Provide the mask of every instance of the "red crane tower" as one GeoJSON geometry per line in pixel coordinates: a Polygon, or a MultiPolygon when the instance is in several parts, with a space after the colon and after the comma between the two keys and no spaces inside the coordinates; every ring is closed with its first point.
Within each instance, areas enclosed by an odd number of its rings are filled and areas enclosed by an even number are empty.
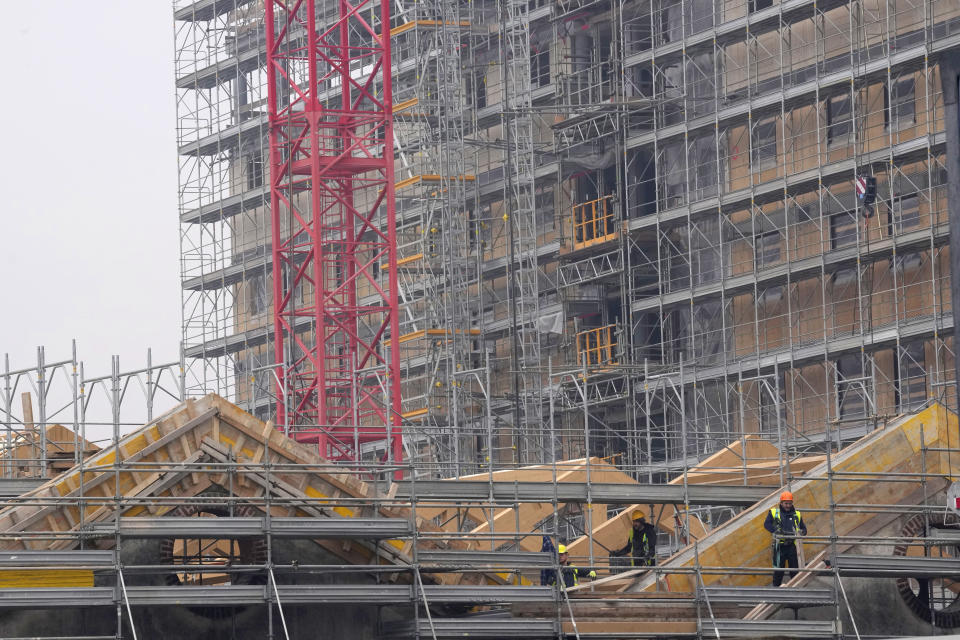
{"type": "Polygon", "coordinates": [[[266,0],[266,68],[268,88],[275,361],[278,384],[277,424],[289,425],[291,434],[301,441],[318,443],[321,455],[328,459],[360,461],[362,444],[385,440],[388,460],[401,460],[399,350],[388,343],[399,335],[392,113],[389,0],[266,0]]]}

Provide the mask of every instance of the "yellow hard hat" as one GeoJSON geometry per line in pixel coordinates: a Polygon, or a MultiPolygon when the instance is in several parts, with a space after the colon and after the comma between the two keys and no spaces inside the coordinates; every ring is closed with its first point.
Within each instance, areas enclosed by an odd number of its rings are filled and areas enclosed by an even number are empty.
{"type": "Polygon", "coordinates": [[[632,513],[632,520],[636,521],[637,520],[641,520],[645,519],[645,515],[640,511],[638,510],[632,513]]]}
{"type": "Polygon", "coordinates": [[[558,547],[558,553],[561,554],[567,553],[567,549],[566,545],[560,544],[558,547]]]}

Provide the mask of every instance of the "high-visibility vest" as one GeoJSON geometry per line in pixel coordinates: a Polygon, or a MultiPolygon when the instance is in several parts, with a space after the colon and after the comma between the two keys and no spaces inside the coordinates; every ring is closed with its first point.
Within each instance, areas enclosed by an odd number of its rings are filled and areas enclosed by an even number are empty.
{"type": "MultiPolygon", "coordinates": [[[[649,543],[648,536],[645,529],[642,534],[641,543],[645,549],[649,550],[649,543]]],[[[635,566],[636,556],[636,546],[632,544],[631,545],[633,553],[631,555],[631,566],[635,566]]],[[[631,526],[629,541],[633,543],[635,531],[631,526]]]]}
{"type": "MultiPolygon", "coordinates": [[[[794,521],[794,532],[799,535],[800,532],[800,525],[801,515],[799,510],[794,509],[793,519],[794,521]]],[[[778,527],[781,526],[781,516],[779,507],[775,507],[770,510],[771,516],[778,527]]]]}
{"type": "Polygon", "coordinates": [[[573,580],[573,586],[579,586],[578,571],[575,565],[572,564],[568,565],[561,565],[558,572],[559,576],[555,574],[553,578],[551,578],[550,584],[556,584],[556,578],[559,577],[559,585],[562,590],[566,590],[565,573],[567,569],[571,569],[573,580]]]}

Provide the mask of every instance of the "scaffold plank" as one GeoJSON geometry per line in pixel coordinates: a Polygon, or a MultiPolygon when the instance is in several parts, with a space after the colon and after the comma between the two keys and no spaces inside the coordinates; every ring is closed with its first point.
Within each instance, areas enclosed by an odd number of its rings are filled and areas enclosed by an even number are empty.
{"type": "Polygon", "coordinates": [[[274,538],[313,539],[332,539],[339,538],[362,539],[388,539],[411,536],[414,531],[409,520],[398,518],[326,518],[276,517],[267,522],[265,518],[253,517],[230,517],[208,518],[182,517],[133,517],[120,519],[118,527],[117,522],[101,522],[90,526],[87,530],[96,535],[110,536],[116,533],[123,537],[140,538],[249,538],[262,537],[268,533],[274,538]]]}
{"type": "Polygon", "coordinates": [[[575,634],[582,638],[615,638],[620,640],[662,637],[694,637],[698,635],[698,629],[696,620],[684,621],[613,621],[577,620],[575,628],[572,622],[563,622],[563,629],[565,633],[571,635],[575,634]]]}
{"type": "Polygon", "coordinates": [[[550,553],[526,552],[475,551],[445,550],[443,551],[422,551],[417,554],[417,558],[422,570],[431,569],[438,569],[449,570],[461,568],[511,569],[518,568],[548,568],[554,566],[554,561],[550,553]]]}
{"type": "MultiPolygon", "coordinates": [[[[0,608],[94,607],[111,606],[125,597],[133,606],[174,605],[231,606],[261,604],[276,599],[272,586],[227,584],[223,585],[165,585],[127,586],[125,592],[115,587],[52,587],[5,589],[0,590],[0,608]]],[[[551,587],[520,586],[424,585],[422,592],[409,584],[277,584],[280,604],[409,604],[424,598],[429,603],[469,603],[479,604],[549,602],[555,601],[556,591],[551,587]]]]}
{"type": "Polygon", "coordinates": [[[751,505],[769,495],[777,487],[761,486],[729,486],[689,485],[686,489],[680,485],[593,483],[578,482],[562,483],[541,482],[425,481],[405,481],[398,482],[396,497],[405,500],[492,500],[496,502],[549,502],[553,501],[578,503],[595,502],[605,504],[680,503],[739,506],[751,505]]]}
{"type": "Polygon", "coordinates": [[[725,638],[756,638],[779,637],[797,638],[834,637],[838,632],[837,623],[832,620],[821,621],[817,620],[776,620],[752,621],[732,619],[725,620],[707,620],[703,622],[704,635],[709,635],[715,631],[725,638]]]}
{"type": "Polygon", "coordinates": [[[7,498],[20,496],[41,486],[47,479],[6,478],[0,479],[0,498],[7,498]]]}
{"type": "Polygon", "coordinates": [[[952,557],[920,557],[884,555],[840,554],[834,557],[833,564],[842,577],[899,577],[930,578],[954,576],[960,574],[960,560],[952,557]]]}
{"type": "Polygon", "coordinates": [[[105,606],[114,606],[114,587],[86,587],[68,588],[42,587],[39,588],[0,589],[0,609],[19,608],[41,609],[50,608],[67,608],[105,606]]]}
{"type": "Polygon", "coordinates": [[[834,604],[835,600],[833,591],[829,589],[806,588],[751,587],[731,586],[717,586],[700,589],[700,594],[707,603],[726,603],[755,604],[763,603],[784,604],[799,606],[813,606],[834,604]]]}
{"type": "Polygon", "coordinates": [[[16,551],[0,551],[0,567],[6,568],[13,567],[38,567],[43,566],[58,567],[75,566],[90,567],[112,567],[115,563],[115,552],[111,550],[20,550],[16,551]]]}
{"type": "Polygon", "coordinates": [[[474,616],[476,617],[419,619],[418,624],[397,625],[384,636],[390,638],[407,638],[411,637],[428,638],[488,638],[492,639],[509,638],[523,638],[534,639],[545,638],[554,639],[557,634],[557,624],[554,620],[510,618],[512,617],[474,616]]]}
{"type": "MultiPolygon", "coordinates": [[[[695,302],[720,295],[732,295],[752,291],[755,286],[761,285],[765,287],[775,286],[788,280],[793,281],[818,274],[823,267],[832,268],[863,262],[868,258],[880,259],[901,252],[926,248],[931,245],[931,227],[897,236],[896,240],[887,238],[875,241],[866,247],[852,246],[833,250],[824,255],[794,260],[789,264],[778,264],[771,268],[761,269],[756,273],[725,278],[717,282],[697,286],[695,292],[687,289],[635,301],[631,306],[633,311],[640,312],[652,310],[662,306],[689,305],[691,300],[695,302]]],[[[933,246],[943,246],[949,241],[949,225],[943,224],[932,228],[933,234],[933,246]]]]}
{"type": "Polygon", "coordinates": [[[199,20],[206,21],[244,6],[253,2],[255,0],[199,0],[196,2],[192,3],[177,10],[174,15],[174,19],[180,21],[192,21],[199,20]]]}
{"type": "Polygon", "coordinates": [[[484,585],[476,586],[454,585],[425,585],[423,589],[427,603],[437,602],[450,603],[483,604],[534,602],[555,602],[557,593],[553,587],[547,586],[484,585]]]}

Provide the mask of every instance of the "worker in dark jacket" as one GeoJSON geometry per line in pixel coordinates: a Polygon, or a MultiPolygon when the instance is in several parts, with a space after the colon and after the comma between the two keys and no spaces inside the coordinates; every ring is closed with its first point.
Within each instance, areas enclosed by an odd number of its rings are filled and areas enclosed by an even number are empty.
{"type": "MultiPolygon", "coordinates": [[[[597,575],[595,571],[591,570],[580,569],[570,563],[569,555],[565,545],[561,544],[557,547],[559,562],[559,571],[562,576],[563,580],[562,590],[579,585],[579,578],[584,577],[588,577],[594,579],[597,575]]],[[[556,570],[549,584],[553,585],[557,583],[556,576],[556,570]]]]}
{"type": "Polygon", "coordinates": [[[624,547],[614,552],[616,556],[630,555],[632,567],[654,566],[656,562],[656,530],[654,526],[646,522],[645,515],[638,509],[632,513],[632,526],[627,543],[624,547]]]}
{"type": "MultiPolygon", "coordinates": [[[[541,586],[548,586],[555,583],[554,574],[555,576],[555,569],[551,568],[545,568],[541,570],[541,586]]],[[[541,553],[551,553],[551,559],[556,551],[552,538],[548,535],[543,535],[542,540],[541,553]]]]}
{"type": "MultiPolygon", "coordinates": [[[[798,568],[798,557],[796,539],[807,534],[807,529],[800,512],[794,508],[792,492],[784,491],[780,497],[780,502],[778,507],[771,508],[766,517],[764,524],[765,529],[773,534],[773,566],[777,568],[798,568]]],[[[785,571],[774,571],[773,586],[778,588],[782,583],[785,571]]],[[[792,578],[798,572],[790,571],[788,576],[792,578]]]]}

